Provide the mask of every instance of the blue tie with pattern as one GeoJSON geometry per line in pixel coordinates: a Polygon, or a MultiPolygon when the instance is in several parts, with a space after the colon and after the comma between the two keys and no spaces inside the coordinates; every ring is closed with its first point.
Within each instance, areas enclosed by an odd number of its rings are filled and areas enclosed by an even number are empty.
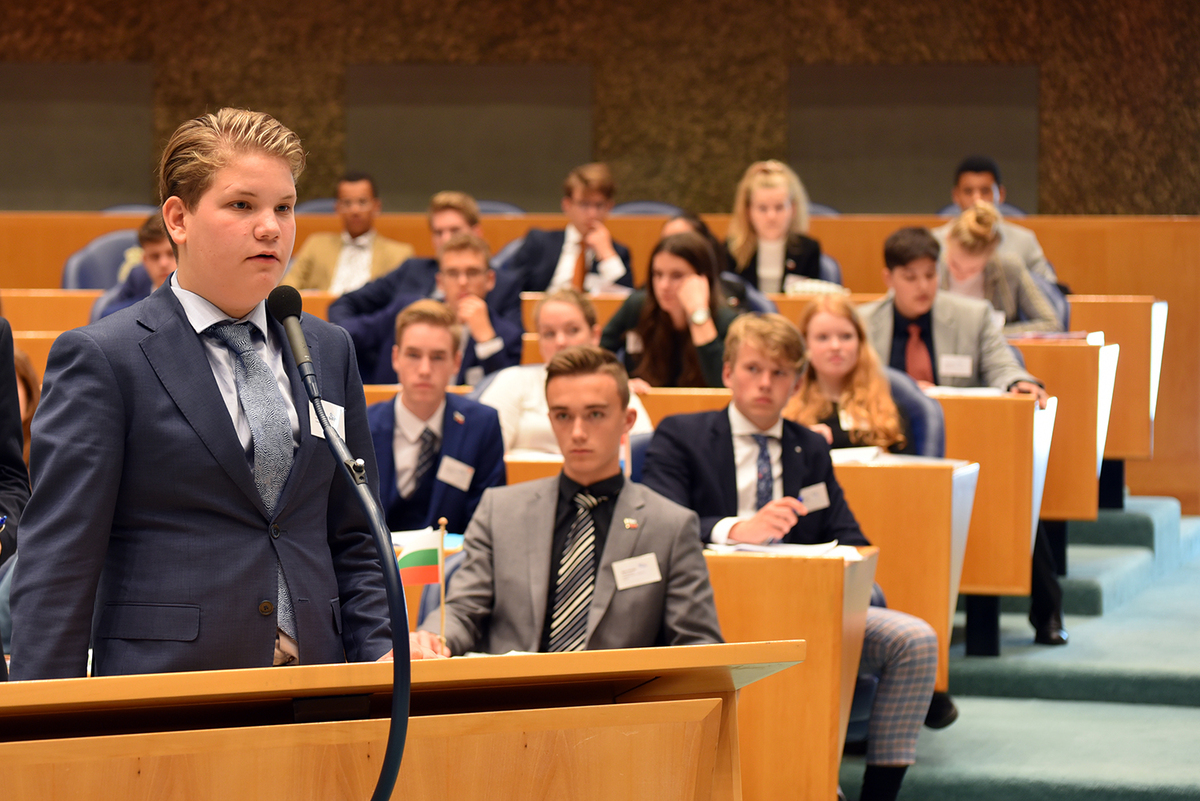
{"type": "MultiPolygon", "coordinates": [[[[277,502],[290,471],[293,458],[293,438],[289,416],[274,373],[253,347],[250,325],[228,322],[213,325],[206,331],[221,341],[235,353],[234,377],[238,398],[251,430],[254,480],[268,514],[273,516],[277,502]]],[[[281,563],[277,563],[277,626],[290,637],[296,638],[294,612],[281,563]]]]}
{"type": "Polygon", "coordinates": [[[756,509],[760,509],[773,500],[774,488],[774,481],[768,445],[769,436],[754,433],[752,436],[759,446],[759,453],[757,461],[756,509]]]}

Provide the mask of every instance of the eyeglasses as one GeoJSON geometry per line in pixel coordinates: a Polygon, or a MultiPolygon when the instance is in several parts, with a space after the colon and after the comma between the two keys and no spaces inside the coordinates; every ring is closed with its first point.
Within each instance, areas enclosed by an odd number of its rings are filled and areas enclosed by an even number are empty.
{"type": "Polygon", "coordinates": [[[482,278],[486,273],[488,269],[472,268],[464,271],[456,270],[443,270],[441,273],[446,280],[456,282],[464,280],[473,281],[482,278]]]}

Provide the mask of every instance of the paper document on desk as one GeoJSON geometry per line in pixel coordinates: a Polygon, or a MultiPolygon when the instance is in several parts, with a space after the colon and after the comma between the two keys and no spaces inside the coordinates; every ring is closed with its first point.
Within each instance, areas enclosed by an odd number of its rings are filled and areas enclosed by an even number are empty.
{"type": "Polygon", "coordinates": [[[819,556],[828,554],[837,547],[837,540],[815,544],[777,543],[763,544],[741,543],[731,543],[722,548],[721,552],[745,552],[784,555],[807,556],[819,556]]]}
{"type": "Polygon", "coordinates": [[[833,464],[869,463],[875,460],[883,453],[883,449],[878,446],[863,446],[859,447],[839,448],[830,449],[830,456],[833,464]]]}

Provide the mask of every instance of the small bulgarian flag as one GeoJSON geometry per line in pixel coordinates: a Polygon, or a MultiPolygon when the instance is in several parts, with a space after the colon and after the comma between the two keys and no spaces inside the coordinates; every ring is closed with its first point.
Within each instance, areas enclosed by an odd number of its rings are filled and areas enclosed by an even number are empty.
{"type": "Polygon", "coordinates": [[[402,584],[406,586],[440,583],[442,532],[431,528],[416,531],[402,532],[393,532],[393,543],[397,550],[399,567],[402,584]]]}

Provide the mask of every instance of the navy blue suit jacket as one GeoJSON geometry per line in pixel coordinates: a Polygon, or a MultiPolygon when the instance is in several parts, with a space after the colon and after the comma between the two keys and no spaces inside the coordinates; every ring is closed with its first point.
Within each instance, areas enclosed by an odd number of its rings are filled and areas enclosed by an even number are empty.
{"type": "MultiPolygon", "coordinates": [[[[712,528],[721,518],[738,516],[738,507],[733,443],[728,410],[669,416],[659,423],[645,457],[642,476],[643,483],[666,497],[697,512],[700,518],[701,538],[710,542],[712,528]]],[[[825,482],[830,502],[829,507],[804,515],[784,538],[785,542],[815,544],[836,539],[844,545],[869,545],[846,502],[833,470],[828,447],[823,437],[796,423],[784,419],[782,438],[783,492],[796,498],[803,487],[825,482]]]]}
{"type": "MultiPolygon", "coordinates": [[[[443,458],[449,456],[476,469],[467,491],[435,479],[428,512],[423,526],[435,526],[438,517],[447,517],[447,532],[463,534],[485,489],[506,484],[503,438],[496,410],[454,394],[447,394],[443,421],[441,449],[434,469],[435,473],[443,458]]],[[[395,409],[394,399],[368,406],[367,414],[380,474],[380,497],[389,526],[396,529],[391,513],[405,502],[397,490],[394,460],[395,409]]]]}
{"type": "Polygon", "coordinates": [[[119,310],[129,307],[150,295],[153,289],[152,284],[144,265],[139,264],[133,267],[115,295],[100,312],[99,318],[108,316],[119,310]]]}
{"type": "MultiPolygon", "coordinates": [[[[489,308],[489,317],[496,334],[503,340],[504,346],[502,350],[483,360],[479,359],[475,351],[475,341],[463,327],[466,338],[461,368],[453,381],[459,385],[467,383],[468,371],[475,367],[482,367],[484,376],[520,363],[522,350],[522,330],[489,308]]],[[[397,383],[399,379],[392,365],[391,355],[395,340],[394,323],[380,337],[374,361],[374,372],[369,375],[366,383],[381,384],[397,383]]],[[[396,314],[412,301],[409,297],[397,298],[394,312],[390,312],[393,322],[396,314]]]]}
{"type": "Polygon", "coordinates": [[[0,317],[0,516],[7,515],[8,521],[0,535],[0,565],[15,555],[17,542],[16,534],[20,518],[30,494],[28,474],[23,456],[24,439],[18,400],[18,391],[13,361],[13,338],[10,325],[6,319],[0,317]]]}
{"type": "MultiPolygon", "coordinates": [[[[553,231],[530,229],[526,234],[522,245],[515,254],[506,269],[523,277],[522,291],[545,292],[557,268],[565,241],[565,230],[553,231]]],[[[613,246],[626,268],[626,273],[617,283],[633,289],[633,277],[630,254],[628,248],[614,240],[613,246]]],[[[596,272],[596,266],[593,262],[590,272],[596,272]]]]}
{"type": "MultiPolygon", "coordinates": [[[[308,399],[288,348],[283,358],[300,424],[299,446],[274,514],[266,511],[202,344],[168,283],[134,308],[61,335],[51,348],[41,402],[33,428],[33,491],[22,524],[19,561],[12,591],[12,674],[22,679],[84,676],[89,642],[94,646],[94,675],[271,666],[276,632],[277,564],[282,565],[293,602],[302,664],[376,660],[391,648],[390,621],[379,558],[358,499],[324,441],[312,434],[308,399]]],[[[302,314],[301,322],[326,402],[343,407],[346,440],[352,453],[365,460],[370,487],[379,488],[363,393],[347,333],[316,318],[302,314]]],[[[272,335],[285,342],[283,327],[271,320],[272,335]]]]}

